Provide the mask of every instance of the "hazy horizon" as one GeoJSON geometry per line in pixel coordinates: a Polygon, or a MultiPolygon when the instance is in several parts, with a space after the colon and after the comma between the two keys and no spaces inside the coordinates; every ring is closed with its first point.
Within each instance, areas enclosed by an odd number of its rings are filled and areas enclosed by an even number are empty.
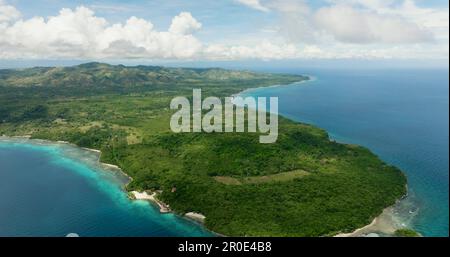
{"type": "Polygon", "coordinates": [[[154,61],[148,60],[102,60],[94,59],[92,60],[0,60],[0,69],[10,69],[40,67],[62,67],[73,66],[93,62],[105,63],[115,65],[135,66],[139,65],[152,66],[177,67],[196,68],[211,68],[240,69],[263,70],[269,69],[274,71],[278,70],[299,69],[305,68],[324,69],[418,69],[449,69],[449,63],[447,59],[437,60],[361,60],[349,59],[345,60],[341,59],[331,60],[292,60],[288,61],[284,60],[266,61],[257,60],[235,61],[170,61],[158,60],[154,61]]]}

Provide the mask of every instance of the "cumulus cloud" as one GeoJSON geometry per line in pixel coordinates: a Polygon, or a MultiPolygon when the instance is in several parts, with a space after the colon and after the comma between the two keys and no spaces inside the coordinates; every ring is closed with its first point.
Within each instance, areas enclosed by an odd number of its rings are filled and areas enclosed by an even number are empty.
{"type": "Polygon", "coordinates": [[[417,25],[401,17],[390,15],[384,15],[374,12],[366,10],[362,10],[346,5],[335,5],[335,6],[320,8],[314,15],[313,19],[317,28],[332,36],[339,41],[349,43],[375,43],[402,44],[419,43],[433,41],[433,34],[428,30],[421,28],[417,25]]]}
{"type": "Polygon", "coordinates": [[[164,59],[200,59],[223,60],[250,59],[289,59],[302,57],[303,52],[294,44],[274,43],[267,41],[253,45],[224,45],[218,44],[204,45],[193,34],[203,26],[189,13],[183,12],[173,18],[170,26],[167,31],[157,31],[151,22],[137,17],[131,17],[124,23],[110,24],[106,19],[96,16],[93,10],[82,6],[74,10],[66,8],[62,9],[58,15],[46,18],[36,17],[25,20],[18,20],[0,27],[0,58],[6,59],[15,58],[141,58],[164,59]]]}
{"type": "Polygon", "coordinates": [[[4,22],[8,22],[20,18],[21,14],[14,6],[8,5],[4,2],[5,1],[0,0],[0,24],[4,22]]]}
{"type": "Polygon", "coordinates": [[[266,7],[261,4],[260,0],[235,0],[238,2],[249,7],[260,11],[267,12],[269,11],[269,8],[266,7]]]}
{"type": "Polygon", "coordinates": [[[200,23],[195,20],[189,13],[181,13],[173,19],[169,31],[157,31],[150,21],[133,17],[129,18],[125,24],[118,23],[110,25],[107,20],[96,16],[91,9],[81,6],[74,10],[65,8],[61,10],[57,16],[53,16],[46,19],[42,17],[36,17],[26,20],[20,20],[0,26],[0,59],[16,55],[22,58],[47,57],[96,58],[118,57],[123,58],[139,57],[144,58],[193,58],[202,50],[202,43],[191,34],[201,27],[200,23]]]}
{"type": "Polygon", "coordinates": [[[432,42],[434,39],[433,29],[417,18],[407,14],[412,12],[405,11],[404,5],[408,5],[417,10],[421,10],[411,1],[406,1],[399,7],[393,5],[393,0],[345,0],[339,1],[333,0],[329,0],[330,5],[319,8],[315,10],[311,10],[304,0],[273,0],[271,6],[282,14],[284,33],[290,40],[300,42],[309,42],[326,41],[331,38],[339,42],[355,44],[410,44],[432,42]]]}
{"type": "Polygon", "coordinates": [[[405,0],[399,5],[394,7],[390,4],[381,5],[381,7],[377,8],[378,12],[382,14],[392,15],[396,15],[401,16],[413,22],[419,26],[433,32],[434,36],[437,40],[443,39],[448,41],[449,35],[449,8],[434,8],[418,7],[413,0],[405,0]]]}
{"type": "Polygon", "coordinates": [[[193,18],[191,14],[187,12],[182,12],[172,20],[172,23],[169,29],[169,32],[176,34],[184,35],[191,34],[195,31],[200,29],[202,25],[202,24],[197,21],[197,20],[193,18]]]}
{"type": "Polygon", "coordinates": [[[173,18],[168,28],[162,31],[155,28],[151,21],[132,16],[123,23],[111,23],[107,19],[97,16],[92,9],[81,6],[74,9],[64,8],[54,16],[46,17],[36,17],[24,19],[16,8],[0,0],[0,59],[35,58],[97,59],[108,58],[120,59],[133,58],[156,59],[221,60],[256,59],[343,58],[445,58],[449,53],[448,9],[427,8],[419,7],[411,0],[326,0],[327,4],[319,8],[312,8],[304,0],[238,0],[243,4],[261,11],[261,15],[266,15],[265,11],[270,11],[282,19],[280,24],[269,24],[276,27],[269,36],[255,33],[236,38],[221,38],[225,41],[212,40],[216,43],[201,42],[196,36],[196,32],[203,28],[202,24],[188,12],[182,12],[173,18]],[[275,37],[273,33],[281,32],[283,36],[275,37]]]}

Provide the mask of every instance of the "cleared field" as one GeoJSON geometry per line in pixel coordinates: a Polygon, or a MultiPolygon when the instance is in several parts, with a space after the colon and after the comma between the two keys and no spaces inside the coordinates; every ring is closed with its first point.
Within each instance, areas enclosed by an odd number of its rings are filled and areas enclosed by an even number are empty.
{"type": "Polygon", "coordinates": [[[282,182],[289,181],[309,175],[311,173],[301,170],[293,170],[295,171],[284,172],[276,174],[263,176],[252,176],[240,179],[231,177],[221,176],[217,176],[213,178],[218,182],[227,185],[231,185],[254,184],[266,183],[277,182],[282,182]]]}

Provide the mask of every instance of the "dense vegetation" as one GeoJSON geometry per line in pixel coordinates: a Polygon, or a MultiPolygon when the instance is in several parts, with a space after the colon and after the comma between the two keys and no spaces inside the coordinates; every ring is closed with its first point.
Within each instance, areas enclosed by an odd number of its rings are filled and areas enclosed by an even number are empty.
{"type": "Polygon", "coordinates": [[[139,66],[135,67],[115,66],[95,62],[78,66],[63,68],[39,68],[0,71],[0,134],[13,135],[30,135],[34,138],[69,141],[78,145],[102,150],[102,161],[118,165],[133,178],[127,189],[132,190],[162,190],[160,198],[178,213],[194,211],[204,214],[207,218],[205,225],[212,230],[226,235],[247,236],[319,236],[351,231],[367,224],[386,207],[392,204],[405,193],[405,176],[396,168],[385,164],[366,149],[358,146],[341,144],[331,141],[325,131],[309,125],[294,122],[280,117],[279,136],[276,144],[259,144],[259,134],[249,133],[199,133],[173,134],[169,128],[169,121],[172,111],[167,107],[174,96],[192,94],[192,88],[202,88],[204,96],[211,95],[225,97],[247,88],[290,83],[306,79],[300,75],[264,74],[242,71],[231,71],[219,69],[187,69],[139,66]]]}
{"type": "Polygon", "coordinates": [[[399,229],[395,231],[394,236],[401,237],[420,237],[420,234],[413,230],[409,229],[399,229]]]}

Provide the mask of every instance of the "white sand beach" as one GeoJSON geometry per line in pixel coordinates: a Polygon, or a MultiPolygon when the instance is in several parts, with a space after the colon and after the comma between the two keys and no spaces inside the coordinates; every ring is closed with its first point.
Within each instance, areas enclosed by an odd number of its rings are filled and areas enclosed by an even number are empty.
{"type": "Polygon", "coordinates": [[[380,233],[390,235],[394,234],[396,230],[402,228],[395,221],[393,217],[393,207],[389,207],[384,209],[381,215],[377,217],[369,224],[350,233],[341,233],[334,236],[337,237],[359,237],[366,236],[370,234],[374,234],[380,233]]]}
{"type": "Polygon", "coordinates": [[[194,220],[201,223],[205,223],[204,222],[206,218],[205,216],[199,213],[193,212],[189,212],[185,214],[185,218],[186,217],[190,219],[194,220]]]}
{"type": "Polygon", "coordinates": [[[155,192],[154,191],[151,195],[144,191],[144,192],[133,191],[130,193],[132,193],[136,200],[147,200],[152,202],[158,205],[161,213],[167,213],[171,212],[169,206],[160,201],[156,198],[157,193],[155,192]]]}

